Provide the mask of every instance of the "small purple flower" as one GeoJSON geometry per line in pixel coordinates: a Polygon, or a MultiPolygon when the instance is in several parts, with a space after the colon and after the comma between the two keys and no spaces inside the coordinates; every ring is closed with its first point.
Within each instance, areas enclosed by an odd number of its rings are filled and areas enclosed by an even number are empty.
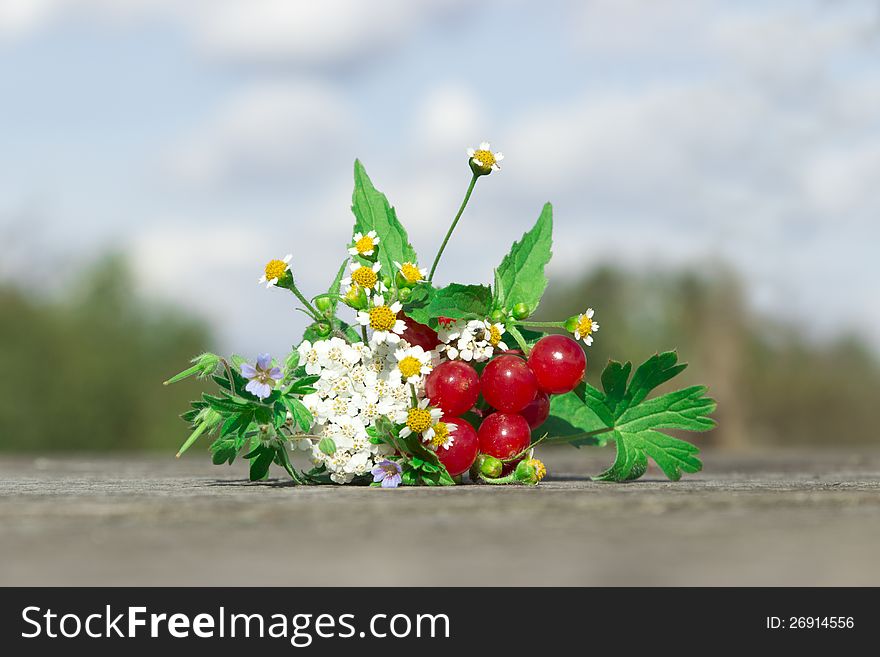
{"type": "Polygon", "coordinates": [[[402,469],[398,462],[386,459],[378,463],[371,471],[374,482],[381,482],[381,487],[386,488],[396,488],[401,482],[401,477],[402,469]]]}
{"type": "Polygon", "coordinates": [[[266,399],[271,393],[275,383],[283,378],[282,372],[279,367],[272,367],[270,354],[264,353],[258,356],[256,367],[244,362],[240,367],[242,375],[250,381],[244,389],[261,399],[266,399]]]}

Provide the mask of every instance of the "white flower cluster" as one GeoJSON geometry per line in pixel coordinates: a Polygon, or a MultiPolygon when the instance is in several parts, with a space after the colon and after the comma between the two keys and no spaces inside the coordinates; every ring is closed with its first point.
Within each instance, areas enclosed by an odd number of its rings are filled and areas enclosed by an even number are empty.
{"type": "Polygon", "coordinates": [[[505,330],[503,325],[484,320],[460,320],[455,322],[447,323],[438,329],[438,337],[442,343],[437,347],[438,354],[447,359],[479,362],[488,361],[496,350],[506,351],[509,347],[501,340],[505,330]]]}
{"type": "Polygon", "coordinates": [[[338,337],[312,342],[306,341],[299,346],[300,362],[309,374],[321,377],[314,385],[317,392],[303,396],[302,401],[316,419],[310,433],[315,436],[332,438],[336,448],[333,454],[327,454],[319,448],[319,440],[302,439],[298,446],[311,452],[313,463],[326,466],[332,481],[342,484],[351,482],[355,477],[366,474],[392,450],[388,446],[372,444],[366,430],[382,416],[387,416],[396,422],[404,422],[411,404],[411,384],[421,391],[422,375],[431,369],[431,354],[402,341],[394,345],[386,343],[358,343],[351,345],[338,337]],[[409,375],[403,376],[401,368],[409,375]]]}

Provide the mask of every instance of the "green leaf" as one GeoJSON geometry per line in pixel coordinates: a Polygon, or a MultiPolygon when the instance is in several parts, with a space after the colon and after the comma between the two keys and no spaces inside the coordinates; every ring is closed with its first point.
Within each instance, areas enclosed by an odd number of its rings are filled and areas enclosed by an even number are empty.
{"type": "Polygon", "coordinates": [[[356,159],[354,166],[354,190],[352,200],[352,211],[355,216],[355,231],[366,233],[374,229],[379,237],[378,254],[384,275],[394,276],[396,271],[395,262],[417,262],[416,252],[409,242],[407,232],[397,218],[394,208],[390,205],[386,197],[374,187],[362,164],[356,159]]]}
{"type": "Polygon", "coordinates": [[[339,300],[338,297],[340,293],[341,285],[341,281],[345,276],[348,267],[349,259],[347,257],[342,263],[333,282],[328,290],[328,294],[331,301],[331,315],[335,315],[339,300]]]}
{"type": "Polygon", "coordinates": [[[425,283],[417,286],[413,289],[410,298],[404,305],[403,312],[409,317],[415,321],[429,326],[432,318],[428,307],[436,290],[429,284],[425,283]]]}
{"type": "Polygon", "coordinates": [[[536,310],[546,287],[547,281],[544,270],[551,257],[552,231],[552,205],[546,203],[534,227],[522,236],[521,240],[513,244],[510,251],[504,258],[495,272],[495,302],[497,307],[510,312],[516,304],[523,303],[527,305],[531,314],[536,310]]]}
{"type": "Polygon", "coordinates": [[[300,400],[284,395],[281,400],[286,409],[292,414],[294,423],[300,427],[303,432],[308,432],[314,422],[314,418],[312,414],[304,404],[300,400]]]}
{"type": "Polygon", "coordinates": [[[244,457],[250,460],[250,466],[249,477],[251,481],[259,481],[266,478],[270,467],[276,455],[276,451],[274,447],[261,444],[244,457]]]}
{"type": "Polygon", "coordinates": [[[629,481],[642,476],[647,468],[649,458],[655,461],[670,480],[678,480],[683,472],[696,473],[702,467],[696,446],[667,434],[661,430],[707,431],[716,425],[710,416],[717,406],[714,400],[706,396],[706,386],[693,386],[648,399],[650,392],[682,371],[687,364],[678,364],[676,352],[666,352],[651,357],[636,369],[631,380],[632,364],[610,361],[601,375],[603,392],[587,384],[570,393],[556,397],[551,402],[551,416],[545,429],[555,437],[548,442],[569,442],[577,446],[590,434],[597,439],[615,441],[616,457],[611,467],[593,479],[601,481],[629,481]],[[579,430],[581,435],[566,436],[563,432],[572,428],[579,430]]]}
{"type": "Polygon", "coordinates": [[[212,443],[210,449],[212,456],[212,461],[216,466],[224,463],[232,464],[238,452],[239,447],[234,437],[226,437],[224,438],[219,438],[212,443]]]}
{"type": "Polygon", "coordinates": [[[703,386],[694,386],[679,390],[645,401],[650,392],[682,371],[687,364],[679,364],[676,352],[671,351],[654,355],[638,367],[627,385],[626,380],[631,370],[631,364],[609,363],[602,377],[605,393],[594,392],[585,396],[585,404],[598,414],[609,410],[613,415],[613,431],[608,435],[616,442],[617,452],[614,464],[595,479],[606,481],[626,481],[638,478],[646,471],[648,458],[653,459],[670,480],[678,480],[684,472],[692,473],[701,470],[702,464],[697,457],[699,450],[688,442],[662,433],[660,429],[674,429],[694,431],[707,431],[715,426],[715,421],[709,417],[718,404],[705,395],[707,389],[703,386]]]}
{"type": "Polygon", "coordinates": [[[492,291],[488,286],[478,285],[463,285],[454,283],[442,288],[434,290],[427,305],[426,309],[428,316],[436,324],[437,317],[447,317],[453,319],[484,319],[490,314],[492,302],[492,291]]]}
{"type": "Polygon", "coordinates": [[[547,432],[551,437],[544,442],[567,442],[578,447],[584,445],[603,445],[607,443],[608,417],[604,420],[598,414],[585,404],[583,399],[584,389],[581,385],[577,390],[561,395],[551,397],[550,415],[547,420],[541,427],[542,432],[547,432]]]}

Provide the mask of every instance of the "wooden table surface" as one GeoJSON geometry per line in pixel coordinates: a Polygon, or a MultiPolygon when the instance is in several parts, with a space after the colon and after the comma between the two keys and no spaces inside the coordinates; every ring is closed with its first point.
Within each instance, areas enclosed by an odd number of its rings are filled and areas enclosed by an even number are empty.
{"type": "Polygon", "coordinates": [[[880,451],[783,451],[754,454],[705,453],[705,471],[673,484],[651,469],[644,480],[626,485],[593,483],[585,475],[598,473],[613,457],[613,452],[565,449],[544,451],[552,475],[538,488],[466,486],[444,489],[379,489],[359,487],[295,487],[276,481],[248,484],[244,465],[213,467],[204,454],[178,461],[166,455],[0,457],[0,585],[507,585],[880,585],[880,451]]]}

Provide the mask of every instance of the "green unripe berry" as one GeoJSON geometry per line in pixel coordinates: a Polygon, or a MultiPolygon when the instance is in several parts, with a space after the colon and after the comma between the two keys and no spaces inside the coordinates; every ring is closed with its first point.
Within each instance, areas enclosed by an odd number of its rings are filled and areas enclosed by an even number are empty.
{"type": "Polygon", "coordinates": [[[383,276],[382,281],[385,287],[389,289],[392,287],[393,282],[391,277],[386,275],[387,276],[383,276]]]}
{"type": "Polygon", "coordinates": [[[407,287],[403,287],[399,289],[398,294],[399,300],[403,302],[407,302],[411,298],[412,294],[412,290],[407,287]]]}
{"type": "Polygon", "coordinates": [[[526,319],[531,314],[528,305],[524,303],[518,303],[513,307],[512,312],[515,319],[520,320],[526,319]]]}
{"type": "Polygon", "coordinates": [[[504,323],[507,317],[505,312],[499,309],[493,311],[490,316],[490,320],[494,323],[504,323]]]}
{"type": "Polygon", "coordinates": [[[332,331],[332,325],[328,322],[322,321],[315,324],[315,329],[320,337],[326,337],[330,335],[332,331]]]}
{"type": "Polygon", "coordinates": [[[330,297],[326,296],[317,297],[314,301],[315,306],[321,313],[326,315],[332,311],[333,307],[333,301],[330,297]]]}
{"type": "Polygon", "coordinates": [[[519,482],[530,485],[534,485],[538,483],[538,475],[536,469],[529,459],[524,459],[518,463],[514,472],[514,476],[519,482]]]}
{"type": "Polygon", "coordinates": [[[503,464],[500,460],[492,456],[484,454],[480,454],[477,459],[477,464],[479,472],[482,476],[492,478],[497,478],[501,476],[503,464]]]}

